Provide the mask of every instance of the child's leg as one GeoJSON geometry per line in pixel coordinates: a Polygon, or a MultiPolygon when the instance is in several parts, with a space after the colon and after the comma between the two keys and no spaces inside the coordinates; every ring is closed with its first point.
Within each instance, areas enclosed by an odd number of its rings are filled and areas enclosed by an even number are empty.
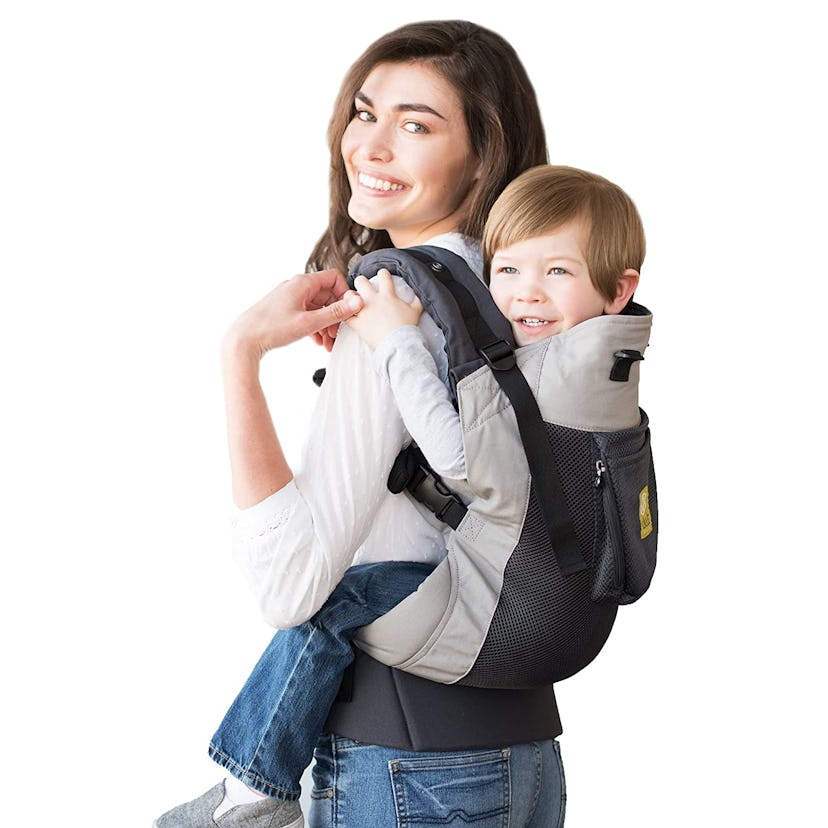
{"type": "Polygon", "coordinates": [[[308,623],[276,633],[222,722],[210,745],[209,752],[212,758],[249,786],[269,795],[284,799],[297,799],[300,793],[299,781],[312,756],[312,751],[340,686],[342,673],[354,658],[350,642],[356,631],[389,610],[417,588],[434,567],[412,562],[385,562],[351,567],[326,603],[308,623]]]}

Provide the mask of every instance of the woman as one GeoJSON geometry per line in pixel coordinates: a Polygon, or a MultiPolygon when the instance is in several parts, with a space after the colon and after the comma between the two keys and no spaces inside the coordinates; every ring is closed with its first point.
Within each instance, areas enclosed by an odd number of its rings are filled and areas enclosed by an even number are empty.
{"type": "MultiPolygon", "coordinates": [[[[240,511],[235,551],[268,620],[279,628],[299,624],[318,611],[350,565],[398,558],[436,563],[444,552],[443,535],[408,498],[389,495],[385,484],[389,467],[407,438],[390,391],[373,371],[366,347],[347,329],[339,333],[311,427],[312,435],[296,479],[283,456],[258,378],[261,355],[315,329],[328,346],[334,333],[331,323],[350,314],[341,276],[327,272],[293,279],[275,290],[236,321],[225,339],[223,359],[234,497],[240,511]]],[[[545,140],[533,90],[514,51],[500,36],[469,23],[443,21],[407,25],[372,44],[345,77],[328,131],[332,162],[330,226],[311,254],[310,269],[346,269],[353,257],[373,249],[429,243],[450,248],[482,273],[479,239],[488,209],[505,184],[525,168],[546,162],[545,140]]],[[[440,685],[392,670],[360,654],[327,723],[328,734],[317,746],[311,826],[447,824],[551,826],[563,822],[563,776],[556,741],[560,728],[552,689],[500,691],[440,685]]],[[[267,676],[267,652],[212,741],[211,754],[234,774],[254,783],[266,776],[267,752],[279,748],[267,741],[267,708],[259,701],[267,676]]],[[[213,791],[181,810],[180,826],[276,824],[261,803],[235,807],[213,791]]],[[[442,336],[428,317],[422,322],[430,349],[445,377],[442,336]]]]}

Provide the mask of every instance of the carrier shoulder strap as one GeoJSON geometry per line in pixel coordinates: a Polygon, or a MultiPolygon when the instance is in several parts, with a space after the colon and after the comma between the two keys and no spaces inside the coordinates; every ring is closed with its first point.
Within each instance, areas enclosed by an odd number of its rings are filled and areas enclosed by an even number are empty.
{"type": "Polygon", "coordinates": [[[480,349],[495,378],[513,406],[521,439],[525,450],[533,484],[547,531],[563,574],[570,575],[585,569],[587,565],[580,551],[574,525],[564,494],[560,475],[554,452],[535,398],[522,372],[518,369],[513,351],[498,347],[499,343],[492,347],[480,349]]]}
{"type": "MultiPolygon", "coordinates": [[[[407,256],[427,266],[429,276],[449,292],[460,311],[467,331],[476,351],[490,367],[496,380],[512,404],[535,490],[552,547],[564,576],[586,569],[587,564],[579,550],[574,524],[566,501],[555,455],[534,395],[516,361],[510,326],[497,309],[488,290],[460,257],[444,248],[421,246],[393,252],[398,272],[420,295],[421,271],[416,276],[407,256]]],[[[435,503],[454,519],[449,524],[455,528],[465,511],[459,513],[456,503],[446,500],[450,493],[438,478],[429,487],[438,490],[427,499],[419,497],[417,491],[424,492],[423,479],[415,479],[413,494],[445,521],[432,504],[435,503]]],[[[458,330],[443,326],[445,315],[429,301],[423,304],[446,335],[450,369],[455,367],[451,359],[458,330]]],[[[410,465],[422,466],[416,459],[404,461],[410,465]]],[[[360,269],[368,263],[363,258],[360,269]]],[[[371,259],[371,267],[378,263],[371,259]]]]}

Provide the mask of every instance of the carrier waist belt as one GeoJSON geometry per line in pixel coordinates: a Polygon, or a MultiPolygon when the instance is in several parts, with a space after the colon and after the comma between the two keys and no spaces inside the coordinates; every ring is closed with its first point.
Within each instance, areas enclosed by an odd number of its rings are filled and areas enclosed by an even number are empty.
{"type": "Polygon", "coordinates": [[[346,673],[340,698],[334,704],[325,726],[327,732],[368,744],[392,747],[410,751],[440,751],[493,748],[555,738],[562,732],[553,686],[520,690],[486,689],[462,685],[443,685],[388,667],[357,649],[355,661],[346,673]]]}

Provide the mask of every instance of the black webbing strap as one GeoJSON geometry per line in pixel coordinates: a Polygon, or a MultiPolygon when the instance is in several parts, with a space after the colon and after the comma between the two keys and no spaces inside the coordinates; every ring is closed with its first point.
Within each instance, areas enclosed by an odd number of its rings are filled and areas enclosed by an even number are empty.
{"type": "Polygon", "coordinates": [[[468,330],[478,350],[492,369],[494,376],[512,404],[544,522],[562,573],[568,575],[584,570],[587,564],[580,552],[574,525],[564,494],[556,458],[534,395],[517,365],[512,346],[496,336],[482,318],[472,295],[464,286],[452,278],[451,270],[436,261],[432,266],[435,276],[453,295],[467,321],[468,330]]]}
{"type": "Polygon", "coordinates": [[[562,573],[567,576],[583,570],[588,566],[580,552],[573,521],[566,501],[554,452],[535,398],[524,376],[518,368],[513,350],[508,343],[501,341],[491,346],[481,348],[482,355],[491,368],[494,376],[512,404],[530,470],[532,481],[546,527],[562,573]]]}

